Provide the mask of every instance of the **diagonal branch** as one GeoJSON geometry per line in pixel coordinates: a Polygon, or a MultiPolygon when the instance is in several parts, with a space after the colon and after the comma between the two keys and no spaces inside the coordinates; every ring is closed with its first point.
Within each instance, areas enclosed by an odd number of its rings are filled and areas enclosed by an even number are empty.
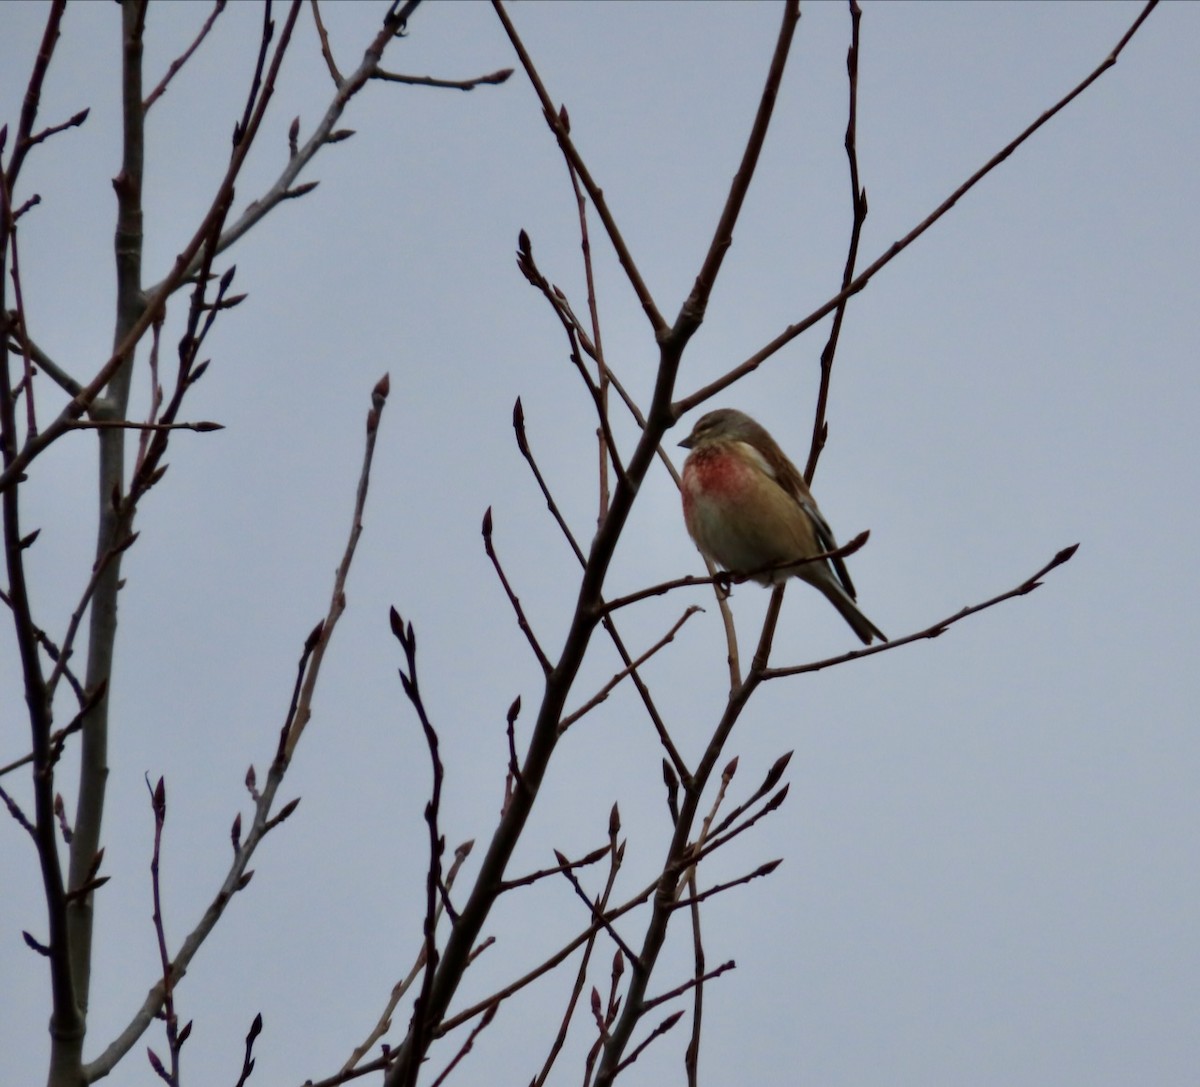
{"type": "Polygon", "coordinates": [[[675,418],[700,405],[754,370],[783,347],[836,309],[846,299],[863,290],[874,276],[954,207],[956,203],[980,181],[1005,161],[1035,133],[1078,97],[1116,63],[1123,50],[1157,5],[1158,0],[1148,0],[1144,8],[1107,57],[1083,80],[1054,105],[1043,113],[959,186],[933,211],[906,235],[896,242],[845,287],[799,322],[788,327],[751,357],[716,380],[675,402],[671,407],[675,418]]]}
{"type": "Polygon", "coordinates": [[[788,0],[783,7],[783,17],[774,52],[756,113],[744,151],[707,253],[690,295],[683,305],[672,334],[687,339],[701,323],[720,268],[733,240],[733,231],[748,192],[768,130],[800,14],[799,0],[788,0]]]}
{"type": "Polygon", "coordinates": [[[217,18],[226,7],[227,0],[215,0],[214,7],[195,38],[186,50],[170,64],[161,81],[146,98],[142,106],[143,113],[147,113],[152,106],[165,92],[170,83],[199,47],[211,30],[217,18]]]}
{"type": "Polygon", "coordinates": [[[602,191],[596,183],[570,137],[567,125],[560,116],[501,0],[492,0],[494,9],[502,24],[541,103],[546,121],[595,206],[619,261],[657,336],[665,335],[670,327],[657,308],[610,210],[602,191]]]}
{"type": "Polygon", "coordinates": [[[545,674],[549,675],[552,669],[550,662],[540,645],[525,614],[519,599],[513,590],[500,564],[492,542],[492,510],[489,506],[482,521],[482,532],[487,556],[491,561],[517,617],[518,625],[524,634],[545,674]]]}
{"type": "MultiPolygon", "coordinates": [[[[686,765],[670,737],[665,724],[645,682],[639,674],[609,612],[610,608],[602,607],[601,621],[629,674],[663,746],[679,774],[684,777],[688,773],[686,765]]],[[[582,568],[586,569],[587,559],[562,515],[534,458],[525,432],[523,408],[519,397],[514,405],[513,424],[519,448],[533,472],[551,513],[566,538],[582,568]]],[[[673,469],[668,459],[666,463],[673,469]]]]}
{"type": "Polygon", "coordinates": [[[559,727],[560,733],[564,732],[574,723],[608,698],[612,691],[623,680],[663,648],[674,640],[675,636],[687,620],[702,609],[695,605],[688,607],[682,615],[660,640],[639,657],[613,676],[598,692],[581,707],[563,718],[559,727]]]}
{"type": "MultiPolygon", "coordinates": [[[[349,539],[335,578],[335,587],[328,617],[309,636],[297,681],[297,688],[266,783],[260,793],[254,785],[253,767],[246,780],[256,807],[245,841],[235,838],[233,860],[222,883],[199,922],[185,938],[172,961],[172,978],[175,982],[185,974],[191,962],[220,919],[235,894],[245,888],[254,873],[247,867],[261,840],[296,808],[293,800],[272,815],[274,800],[306,721],[311,716],[311,700],[322,655],[344,606],[344,584],[362,528],[362,517],[377,431],[388,390],[387,375],[376,384],[372,394],[372,406],[367,416],[367,440],[349,539]]],[[[106,1076],[131,1049],[161,1009],[165,992],[162,978],[150,990],[124,1030],[94,1060],[84,1066],[82,1082],[89,1083],[106,1076]]]]}
{"type": "Polygon", "coordinates": [[[763,669],[762,678],[768,680],[818,671],[834,665],[919,641],[938,637],[951,626],[973,615],[1006,601],[1026,594],[1040,587],[1042,578],[1049,572],[1070,560],[1078,550],[1079,544],[1075,544],[1061,550],[1046,564],[1034,574],[1015,587],[977,604],[966,607],[920,631],[891,641],[838,656],[800,665],[763,669]]]}

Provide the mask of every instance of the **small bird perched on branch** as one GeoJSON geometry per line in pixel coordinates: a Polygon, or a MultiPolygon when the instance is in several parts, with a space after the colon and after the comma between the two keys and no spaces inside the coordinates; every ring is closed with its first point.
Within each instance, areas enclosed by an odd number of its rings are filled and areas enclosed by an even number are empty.
{"type": "Polygon", "coordinates": [[[771,565],[795,562],[838,549],[838,545],[800,473],[761,424],[735,409],[719,409],[703,415],[680,446],[690,450],[682,474],[682,500],[686,528],[702,555],[733,574],[750,574],[763,585],[778,584],[795,575],[814,586],[832,603],[864,644],[888,639],[857,607],[854,589],[841,555],[771,571],[771,565]]]}

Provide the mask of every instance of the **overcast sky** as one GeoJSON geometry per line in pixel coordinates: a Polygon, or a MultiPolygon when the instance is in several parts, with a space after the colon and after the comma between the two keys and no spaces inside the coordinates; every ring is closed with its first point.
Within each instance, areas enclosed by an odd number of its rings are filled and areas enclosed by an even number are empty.
{"type": "MultiPolygon", "coordinates": [[[[1164,3],[1115,66],[851,302],[838,355],[815,494],[840,537],[872,531],[851,565],[863,611],[894,638],[1018,584],[1069,543],[1081,549],[1039,589],[920,644],[760,690],[730,740],[741,800],[780,753],[793,749],[788,803],[701,870],[705,886],[783,856],[777,872],[707,904],[707,958],[738,966],[706,988],[702,1081],[727,1085],[1189,1084],[1200,1066],[1200,679],[1197,667],[1200,315],[1200,5],[1164,3]]],[[[457,91],[372,84],[343,118],[358,135],[325,151],[305,176],[318,190],[279,209],[226,257],[249,301],[219,321],[186,416],[221,421],[224,432],[176,436],[166,479],[143,503],[122,599],[103,863],[87,1057],[124,1027],[158,971],[148,871],[153,825],[143,777],[166,776],[169,804],[163,873],[168,936],[177,946],[221,881],[247,765],[269,765],[304,637],[322,615],[349,523],[371,385],[392,373],[360,553],[314,710],[282,794],[304,802],[255,857],[255,882],[233,904],[177,993],[181,1016],[196,1022],[183,1056],[187,1084],[233,1084],[253,1014],[266,1018],[253,1084],[270,1087],[331,1075],[368,1031],[420,945],[429,769],[423,740],[398,684],[389,604],[417,628],[422,683],[447,765],[442,825],[450,844],[489,837],[503,796],[505,710],[520,693],[524,741],[542,683],[478,537],[484,508],[494,508],[496,547],[545,647],[558,651],[575,597],[577,569],[511,437],[511,404],[522,396],[532,446],[577,536],[589,540],[596,516],[594,417],[555,318],[513,265],[518,230],[529,231],[541,269],[585,311],[574,196],[529,84],[519,72],[506,86],[457,91]]],[[[516,3],[509,9],[668,320],[689,292],[739,159],[779,26],[776,3],[516,3]]],[[[857,151],[870,205],[859,263],[871,261],[1106,56],[1141,9],[1139,3],[864,3],[857,151]]],[[[684,358],[680,394],[714,379],[837,291],[851,218],[843,149],[849,14],[839,3],[806,4],[765,151],[705,322],[684,358]]],[[[72,374],[90,377],[112,346],[112,178],[119,166],[119,11],[113,4],[72,4],[41,102],[45,124],[91,106],[89,121],[31,154],[16,200],[42,195],[20,227],[25,298],[32,334],[72,374]]],[[[618,899],[653,877],[670,835],[656,739],[624,686],[560,744],[512,874],[602,845],[615,800],[629,841],[618,899]]],[[[236,2],[148,119],[145,280],[162,278],[210,199],[248,83],[262,9],[236,2]]],[[[35,463],[22,503],[39,622],[59,635],[87,579],[94,539],[94,442],[74,435],[35,463]]],[[[0,824],[0,1083],[44,1079],[49,997],[45,966],[19,935],[46,933],[36,858],[15,821],[0,824]]],[[[685,757],[695,762],[723,706],[726,648],[712,597],[699,589],[649,601],[622,619],[632,652],[652,645],[690,602],[707,606],[645,672],[685,757]]],[[[463,79],[517,63],[490,5],[427,3],[384,61],[393,70],[463,79]]],[[[485,930],[498,941],[471,969],[458,1008],[538,961],[587,920],[568,887],[546,884],[502,899],[485,930]]],[[[556,1029],[571,976],[561,974],[506,1005],[458,1072],[461,1085],[528,1084],[556,1029]]],[[[823,323],[713,403],[749,411],[802,463],[811,427],[823,323]]],[[[608,581],[609,596],[702,569],[665,470],[644,485],[608,581]]],[[[291,118],[309,134],[333,92],[306,8],[262,137],[237,191],[243,208],[284,166],[291,118]]],[[[592,230],[606,356],[627,387],[646,405],[658,356],[648,324],[596,224],[592,230]]],[[[819,595],[799,585],[788,592],[772,663],[799,663],[855,648],[853,634],[819,595]]],[[[23,1],[0,12],[0,120],[14,124],[47,9],[23,1]]],[[[196,32],[207,5],[152,5],[147,32],[148,85],[196,32]]],[[[0,765],[29,748],[10,628],[0,633],[0,765]]],[[[342,70],[355,66],[385,9],[373,2],[323,7],[342,70]]],[[[683,1023],[622,1077],[630,1084],[682,1083],[683,1023]]],[[[651,993],[688,977],[691,935],[679,923],[651,993]]],[[[552,1082],[577,1083],[594,1030],[583,1012],[552,1082]]],[[[600,637],[569,704],[580,705],[620,664],[600,637]]],[[[112,1077],[121,1087],[155,1084],[143,1047],[167,1048],[153,1028],[112,1077]]],[[[731,602],[744,640],[754,638],[768,594],[746,585],[731,602]]],[[[636,428],[615,410],[617,440],[630,450],[636,428]]],[[[38,390],[46,417],[62,402],[48,383],[38,390]]],[[[134,412],[145,411],[146,373],[138,370],[134,412]]],[[[607,991],[608,945],[592,982],[607,991]]],[[[73,806],[71,757],[58,784],[73,806]]],[[[621,929],[639,945],[640,914],[621,929]]]]}

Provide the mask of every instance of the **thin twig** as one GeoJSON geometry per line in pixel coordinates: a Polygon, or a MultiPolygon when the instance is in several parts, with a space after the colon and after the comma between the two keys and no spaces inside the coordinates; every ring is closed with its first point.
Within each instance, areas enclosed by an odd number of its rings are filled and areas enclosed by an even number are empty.
{"type": "MultiPolygon", "coordinates": [[[[394,985],[384,1009],[366,1039],[356,1047],[341,1069],[340,1074],[345,1075],[358,1068],[359,1064],[379,1039],[391,1029],[392,1016],[400,1001],[420,974],[425,962],[426,947],[423,936],[421,945],[409,973],[394,985]]],[[[447,892],[452,889],[460,869],[473,848],[474,842],[470,840],[461,844],[456,850],[454,858],[444,880],[444,885],[447,892]]],[[[439,902],[439,920],[442,906],[439,902]]]]}
{"type": "Polygon", "coordinates": [[[483,1012],[497,998],[506,998],[521,990],[556,967],[578,949],[606,928],[606,922],[610,924],[650,899],[658,888],[659,882],[657,878],[620,905],[604,912],[603,919],[595,919],[585,930],[528,972],[496,992],[443,1021],[438,1030],[438,1036],[444,1035],[483,1012]]]}
{"type": "MultiPolygon", "coordinates": [[[[54,663],[59,666],[81,705],[88,700],[83,685],[77,676],[67,663],[71,655],[70,651],[64,653],[41,628],[35,626],[34,633],[35,639],[54,663]]],[[[8,593],[0,588],[0,602],[11,608],[12,600],[8,593]]]]}
{"type": "Polygon", "coordinates": [[[433,1082],[431,1087],[441,1087],[458,1064],[471,1050],[479,1034],[490,1025],[499,1007],[498,1003],[490,1006],[469,1034],[458,1051],[446,1067],[433,1082]]]}
{"type": "MultiPolygon", "coordinates": [[[[16,318],[15,329],[20,340],[25,341],[26,323],[19,255],[18,233],[14,217],[8,228],[8,241],[12,258],[11,278],[12,278],[16,318]]],[[[26,432],[27,438],[36,436],[37,430],[33,378],[34,370],[31,356],[27,349],[22,351],[23,370],[23,384],[25,389],[26,407],[26,432]]],[[[6,214],[9,210],[9,195],[6,191],[3,198],[3,209],[6,214]]]]}
{"type": "Polygon", "coordinates": [[[253,1056],[253,1049],[256,1040],[263,1030],[263,1022],[261,1013],[256,1013],[245,1039],[244,1047],[243,1064],[240,1075],[235,1087],[244,1087],[254,1069],[255,1063],[253,1056]]]}
{"type": "Polygon", "coordinates": [[[11,332],[19,338],[12,348],[20,352],[27,352],[36,366],[50,376],[53,381],[72,397],[77,396],[84,387],[67,373],[36,344],[27,334],[24,329],[13,328],[11,332]]]}
{"type": "Polygon", "coordinates": [[[771,563],[744,573],[734,574],[723,570],[708,576],[690,575],[660,583],[621,597],[607,601],[601,610],[607,614],[647,598],[665,594],[678,588],[711,585],[727,589],[729,585],[742,584],[755,580],[764,574],[781,572],[811,563],[852,555],[866,544],[870,535],[870,530],[864,530],[843,545],[802,559],[771,563]]]}
{"type": "Polygon", "coordinates": [[[173,78],[191,57],[211,30],[217,18],[224,10],[227,0],[215,0],[214,8],[202,26],[197,36],[185,51],[171,63],[162,79],[142,104],[143,113],[147,113],[156,100],[163,95],[173,78]]]}
{"type": "Polygon", "coordinates": [[[330,642],[335,627],[345,607],[345,587],[357,545],[363,529],[363,519],[379,423],[390,389],[390,376],[385,373],[372,390],[372,406],[367,415],[366,438],[363,461],[357,488],[351,530],[344,553],[337,570],[327,615],[308,670],[295,717],[290,727],[284,755],[289,762],[311,715],[311,702],[325,652],[330,642]]]}
{"type": "Polygon", "coordinates": [[[206,433],[225,429],[224,424],[208,421],[161,423],[138,422],[131,420],[100,419],[96,420],[91,419],[85,420],[75,420],[68,424],[68,428],[74,430],[97,429],[125,429],[146,432],[162,432],[176,430],[183,430],[206,433]]]}
{"type": "MultiPolygon", "coordinates": [[[[602,616],[602,623],[625,666],[630,669],[630,676],[663,746],[679,774],[684,777],[688,772],[686,765],[671,738],[646,684],[634,667],[634,663],[614,623],[605,610],[602,616]]],[[[566,522],[531,451],[525,430],[523,408],[519,397],[514,405],[513,424],[519,448],[533,473],[549,509],[572,549],[581,567],[586,569],[587,559],[566,522]]]]}
{"type": "Polygon", "coordinates": [[[482,534],[484,541],[486,554],[491,561],[517,617],[518,624],[530,645],[544,673],[548,675],[551,670],[550,662],[540,645],[525,614],[522,606],[501,566],[492,542],[492,511],[490,505],[485,513],[482,524],[482,534]]]}
{"type": "MultiPolygon", "coordinates": [[[[609,407],[608,392],[610,383],[603,350],[587,213],[587,198],[570,158],[566,158],[569,175],[575,195],[579,221],[581,253],[584,268],[591,335],[597,369],[598,406],[601,422],[597,435],[598,443],[598,498],[597,529],[602,524],[608,510],[610,499],[609,475],[610,455],[609,407]]],[[[561,119],[569,127],[569,117],[564,106],[561,119]]]]}
{"type": "Polygon", "coordinates": [[[786,799],[791,786],[786,784],[769,798],[763,807],[726,832],[724,828],[731,825],[731,820],[737,818],[736,813],[722,822],[720,832],[716,832],[700,846],[694,850],[689,859],[694,863],[698,863],[736,837],[752,828],[756,823],[779,808],[786,799]]]}
{"type": "Polygon", "coordinates": [[[426,76],[412,76],[378,69],[371,75],[373,79],[410,85],[470,91],[481,85],[496,85],[505,83],[513,73],[513,68],[505,68],[480,76],[463,80],[450,80],[426,76]]]}
{"type": "MultiPolygon", "coordinates": [[[[847,55],[847,65],[849,92],[848,117],[844,143],[848,161],[852,212],[852,227],[841,284],[844,290],[852,280],[862,229],[868,213],[866,190],[860,185],[856,145],[858,82],[858,63],[861,10],[856,0],[848,0],[851,19],[851,41],[847,55]]],[[[828,436],[826,414],[833,363],[849,296],[837,306],[827,341],[820,357],[820,379],[809,454],[804,474],[805,481],[811,484],[818,460],[828,436]]]]}
{"type": "Polygon", "coordinates": [[[318,0],[311,0],[311,8],[316,28],[320,42],[322,55],[325,60],[335,87],[340,88],[344,81],[333,57],[327,32],[320,12],[318,0]]]}
{"type": "Polygon", "coordinates": [[[732,969],[736,968],[735,960],[729,960],[698,977],[694,977],[657,997],[647,1000],[644,1007],[647,1011],[658,1005],[680,996],[691,988],[696,987],[707,981],[711,980],[732,969]]]}
{"type": "Polygon", "coordinates": [[[590,699],[580,708],[564,717],[559,727],[560,734],[565,731],[574,723],[608,698],[612,691],[620,682],[672,641],[685,622],[693,615],[702,610],[696,604],[688,607],[682,615],[663,637],[638,658],[616,674],[590,699]]]}
{"type": "MultiPolygon", "coordinates": [[[[586,982],[599,928],[586,943],[559,1028],[548,1052],[542,1068],[531,1087],[543,1087],[564,1045],[569,1026],[586,982]]],[[[623,859],[624,845],[618,842],[620,826],[619,811],[615,802],[610,815],[608,852],[610,863],[606,883],[598,901],[598,908],[602,913],[606,911],[623,859]]],[[[616,988],[623,969],[624,959],[619,949],[614,955],[610,999],[610,1008],[616,1000],[616,988]]]]}
{"type": "Polygon", "coordinates": [[[533,257],[532,244],[526,231],[521,229],[518,239],[518,268],[531,284],[543,294],[562,324],[570,345],[569,357],[576,368],[593,402],[609,459],[620,483],[627,483],[627,477],[612,434],[602,387],[588,372],[580,353],[580,345],[602,367],[600,354],[574,313],[565,294],[542,274],[533,257]]]}
{"type": "Polygon", "coordinates": [[[723,883],[717,884],[710,888],[687,898],[681,898],[675,902],[674,908],[678,909],[698,904],[706,899],[733,887],[747,883],[753,880],[770,874],[782,863],[782,859],[776,859],[761,865],[753,871],[736,879],[723,883]]]}
{"type": "Polygon", "coordinates": [[[618,228],[601,190],[594,180],[570,138],[567,128],[558,117],[558,112],[508,14],[500,0],[493,0],[493,6],[542,105],[544,116],[565,154],[571,162],[596,209],[621,264],[656,334],[666,334],[669,326],[657,308],[649,291],[618,228]]]}
{"type": "MultiPolygon", "coordinates": [[[[677,1023],[684,1013],[680,1011],[671,1015],[664,1020],[638,1045],[631,1051],[629,1055],[617,1065],[612,1074],[613,1078],[634,1063],[652,1042],[673,1028],[677,1023]]],[[[601,1082],[598,1078],[597,1083],[601,1082]]]]}
{"type": "Polygon", "coordinates": [[[50,126],[27,138],[22,145],[25,151],[59,133],[82,125],[87,119],[90,113],[90,108],[85,108],[73,115],[67,120],[58,124],[50,126]]]}
{"type": "Polygon", "coordinates": [[[610,937],[617,945],[631,962],[637,963],[636,955],[605,916],[599,902],[594,902],[590,899],[572,870],[566,863],[566,859],[556,852],[560,859],[561,873],[570,883],[576,894],[588,908],[594,921],[599,922],[610,937]]]}
{"type": "MultiPolygon", "coordinates": [[[[66,740],[72,735],[81,730],[86,719],[87,714],[105,693],[106,688],[102,687],[81,700],[80,709],[67,725],[50,733],[50,749],[48,765],[53,766],[61,756],[66,740]]],[[[35,757],[33,751],[26,755],[0,768],[0,777],[22,766],[32,763],[35,757]]]]}
{"type": "Polygon", "coordinates": [[[152,916],[159,955],[163,990],[162,1012],[165,1023],[171,1071],[166,1070],[152,1049],[147,1049],[151,1064],[159,1076],[172,1087],[179,1087],[179,1058],[182,1043],[174,1001],[174,977],[166,939],[161,900],[160,873],[161,844],[166,812],[166,799],[165,780],[160,776],[156,786],[151,787],[148,776],[145,782],[150,793],[154,818],[154,834],[151,866],[153,911],[152,916]]]}
{"type": "Polygon", "coordinates": [[[742,156],[701,268],[697,276],[691,293],[682,306],[672,333],[678,339],[686,341],[702,322],[712,290],[725,257],[732,244],[735,227],[749,189],[769,127],[800,15],[799,0],[789,0],[783,6],[782,22],[756,113],[742,156]]]}
{"type": "MultiPolygon", "coordinates": [[[[439,829],[440,804],[444,773],[439,753],[439,740],[423,702],[418,682],[415,634],[411,623],[405,624],[394,607],[390,611],[391,628],[405,655],[405,666],[399,672],[404,692],[418,717],[429,752],[432,770],[431,793],[424,812],[429,836],[429,856],[426,880],[426,906],[423,927],[423,977],[421,989],[415,999],[408,1033],[421,1045],[430,1028],[429,997],[439,959],[436,941],[436,930],[442,904],[451,913],[447,895],[442,894],[441,859],[445,844],[439,829]]],[[[417,1068],[415,1066],[408,1084],[415,1087],[417,1068]]]]}
{"type": "Polygon", "coordinates": [[[560,858],[560,862],[554,866],[536,870],[521,877],[503,881],[501,888],[501,893],[525,886],[528,886],[545,878],[592,865],[612,853],[611,843],[593,850],[576,860],[569,860],[556,853],[560,858]]]}

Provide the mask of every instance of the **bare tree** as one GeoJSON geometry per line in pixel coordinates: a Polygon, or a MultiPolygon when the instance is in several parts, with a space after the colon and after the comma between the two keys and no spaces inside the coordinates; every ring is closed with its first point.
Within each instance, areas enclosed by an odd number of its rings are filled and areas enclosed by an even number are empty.
{"type": "MultiPolygon", "coordinates": [[[[516,443],[580,571],[561,649],[552,650],[525,611],[495,543],[491,509],[482,520],[483,545],[545,683],[534,707],[508,706],[505,806],[471,870],[469,841],[448,854],[440,807],[446,757],[420,681],[417,633],[395,607],[390,611],[403,689],[428,746],[433,785],[425,810],[429,855],[405,866],[424,887],[425,915],[412,963],[343,1065],[318,1082],[324,1087],[374,1073],[391,1087],[416,1083],[435,1044],[445,1061],[431,1083],[447,1080],[507,998],[552,971],[575,971],[561,1021],[550,1034],[534,1083],[548,1081],[570,1031],[593,1031],[582,1082],[608,1084],[667,1032],[687,1022],[686,1080],[697,1083],[706,986],[734,964],[709,961],[700,922],[706,900],[774,871],[778,860],[747,868],[734,880],[703,884],[703,863],[778,809],[788,794],[786,753],[740,797],[726,744],[760,687],[939,636],[976,613],[1030,592],[1075,552],[1067,546],[1010,588],[980,587],[981,601],[884,643],[812,662],[774,661],[771,652],[785,591],[776,586],[761,630],[739,631],[726,599],[733,576],[684,577],[614,598],[606,592],[608,571],[645,479],[659,469],[680,480],[663,436],[685,413],[714,399],[828,317],[804,477],[812,482],[828,435],[825,417],[839,339],[850,300],[973,188],[1111,67],[1154,7],[1150,2],[1095,70],[980,167],[905,235],[867,263],[858,254],[868,207],[856,153],[860,10],[850,1],[845,147],[852,223],[842,276],[824,303],[763,338],[761,348],[702,388],[680,389],[680,363],[707,310],[764,146],[799,19],[799,5],[787,0],[740,163],[687,299],[673,316],[664,314],[572,134],[568,112],[547,87],[505,6],[492,4],[562,154],[576,202],[587,298],[571,299],[539,264],[530,237],[520,233],[516,267],[546,304],[594,410],[597,457],[595,535],[583,540],[564,515],[528,436],[519,398],[511,416],[516,443]],[[557,855],[555,865],[515,875],[511,862],[563,737],[622,684],[632,685],[659,742],[671,834],[656,879],[631,891],[619,881],[627,829],[614,805],[604,843],[582,856],[557,855]],[[621,617],[650,598],[709,586],[727,639],[728,690],[697,758],[690,758],[644,676],[645,663],[669,648],[698,607],[689,603],[654,643],[635,650],[621,634],[621,617]],[[461,983],[487,942],[485,924],[502,895],[565,880],[582,903],[578,932],[553,953],[468,1006],[455,1006],[461,983]],[[658,354],[652,394],[640,403],[605,354],[591,252],[598,235],[614,252],[640,305],[658,354]],[[663,977],[658,964],[675,918],[690,928],[693,968],[687,978],[663,977]],[[597,635],[615,649],[623,666],[597,689],[581,691],[580,675],[597,635]],[[635,420],[637,442],[621,445],[616,420],[635,420]],[[517,735],[520,718],[533,719],[526,739],[517,735]]],[[[206,372],[205,343],[216,321],[241,302],[226,253],[279,205],[313,191],[300,177],[320,151],[353,135],[338,125],[349,101],[373,81],[461,89],[505,82],[509,69],[461,81],[396,73],[381,67],[387,49],[407,28],[417,0],[387,5],[378,31],[348,75],[336,60],[316,0],[310,5],[333,90],[326,114],[307,136],[292,122],[286,163],[271,186],[241,206],[234,196],[305,5],[295,0],[279,18],[265,5],[260,48],[224,175],[172,267],[154,283],[143,273],[143,183],[146,118],[207,37],[226,6],[217,0],[188,49],[150,86],[142,64],[148,0],[123,3],[123,151],[116,189],[114,336],[111,351],[82,375],[46,354],[24,308],[21,273],[21,226],[39,202],[22,191],[22,166],[49,139],[68,139],[88,113],[42,123],[38,107],[66,12],[65,2],[54,0],[19,117],[0,136],[4,167],[0,189],[0,441],[7,608],[20,654],[29,751],[0,770],[27,774],[27,799],[6,786],[0,794],[37,855],[46,906],[45,933],[24,938],[45,960],[52,992],[50,1085],[72,1087],[106,1077],[161,1019],[166,1041],[151,1043],[148,1059],[165,1083],[182,1083],[180,1056],[192,1028],[176,1012],[176,987],[233,898],[248,885],[258,845],[297,808],[278,794],[307,725],[323,660],[346,604],[345,585],[362,527],[375,443],[391,383],[385,374],[372,389],[352,522],[325,613],[302,644],[288,710],[266,774],[247,773],[253,815],[231,826],[232,860],[195,928],[172,947],[160,907],[159,867],[168,796],[166,781],[148,782],[153,817],[154,923],[162,968],[123,1031],[111,1039],[87,1038],[95,932],[92,903],[106,881],[102,832],[110,730],[108,687],[119,662],[117,604],[139,505],[164,478],[166,452],[178,431],[213,432],[220,424],[187,418],[187,395],[206,372]],[[36,460],[61,439],[82,430],[94,432],[98,450],[95,561],[84,590],[69,617],[39,615],[26,570],[38,534],[25,526],[20,503],[36,460]],[[173,369],[161,360],[163,328],[171,306],[187,311],[173,369]],[[148,417],[130,418],[130,384],[139,366],[151,374],[153,396],[148,417]],[[57,764],[68,745],[79,745],[79,776],[64,796],[57,764]]],[[[865,532],[815,558],[840,560],[866,545],[865,532]]],[[[261,1020],[247,1034],[241,1083],[250,1077],[261,1020]]]]}

